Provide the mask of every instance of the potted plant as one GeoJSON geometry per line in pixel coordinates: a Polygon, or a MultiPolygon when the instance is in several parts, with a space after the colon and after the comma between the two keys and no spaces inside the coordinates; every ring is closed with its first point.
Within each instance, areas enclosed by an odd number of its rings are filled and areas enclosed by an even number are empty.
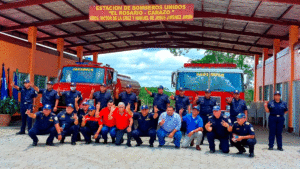
{"type": "Polygon", "coordinates": [[[1,100],[0,105],[0,126],[8,126],[11,120],[11,116],[19,110],[19,106],[17,102],[12,98],[8,98],[10,97],[7,98],[3,100],[1,100]]]}

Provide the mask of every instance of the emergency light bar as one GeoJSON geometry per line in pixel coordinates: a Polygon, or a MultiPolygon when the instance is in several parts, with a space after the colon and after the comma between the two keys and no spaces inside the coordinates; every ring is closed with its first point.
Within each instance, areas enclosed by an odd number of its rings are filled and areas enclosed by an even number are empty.
{"type": "Polygon", "coordinates": [[[235,64],[230,64],[224,63],[220,64],[208,63],[185,63],[184,66],[186,68],[237,68],[237,65],[235,64]]]}
{"type": "Polygon", "coordinates": [[[81,65],[89,65],[100,66],[103,64],[101,63],[87,62],[75,62],[76,64],[81,65]]]}

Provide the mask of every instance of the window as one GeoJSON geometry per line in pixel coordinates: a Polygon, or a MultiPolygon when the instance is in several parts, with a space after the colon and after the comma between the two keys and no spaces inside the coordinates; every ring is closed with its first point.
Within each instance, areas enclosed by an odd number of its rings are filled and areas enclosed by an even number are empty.
{"type": "Polygon", "coordinates": [[[262,86],[260,86],[259,89],[259,100],[262,101],[262,86]]]}
{"type": "MultiPolygon", "coordinates": [[[[29,74],[28,73],[24,73],[18,72],[17,77],[17,84],[16,85],[20,87],[23,87],[23,84],[24,80],[29,79],[29,74]]],[[[16,73],[15,71],[14,73],[16,73]]]]}
{"type": "Polygon", "coordinates": [[[276,83],[276,91],[280,91],[282,94],[282,83],[278,83],[277,85],[276,83]]]}
{"type": "Polygon", "coordinates": [[[199,91],[203,91],[209,88],[212,91],[220,91],[231,92],[235,90],[242,92],[244,91],[243,84],[243,78],[241,73],[217,73],[197,72],[179,72],[178,75],[177,90],[181,87],[190,90],[199,91]]]}
{"type": "Polygon", "coordinates": [[[113,72],[109,70],[107,72],[107,79],[106,77],[107,85],[113,84],[112,83],[112,79],[113,81],[112,76],[113,78],[113,72]]]}
{"type": "Polygon", "coordinates": [[[46,76],[36,75],[34,77],[34,83],[37,87],[41,89],[45,89],[46,88],[46,84],[47,78],[46,76]]]}
{"type": "Polygon", "coordinates": [[[60,82],[67,82],[86,83],[95,83],[100,84],[104,82],[104,69],[102,68],[81,67],[80,67],[64,67],[62,71],[60,82]]]}
{"type": "Polygon", "coordinates": [[[269,86],[264,86],[264,99],[265,101],[269,100],[269,86]]]}

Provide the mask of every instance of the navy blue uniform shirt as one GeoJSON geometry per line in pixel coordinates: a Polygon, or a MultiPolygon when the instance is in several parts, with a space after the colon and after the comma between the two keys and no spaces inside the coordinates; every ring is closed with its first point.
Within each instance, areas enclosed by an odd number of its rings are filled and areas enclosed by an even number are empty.
{"type": "Polygon", "coordinates": [[[206,99],[205,97],[201,97],[197,100],[196,104],[197,102],[197,105],[200,105],[200,115],[204,115],[204,116],[208,115],[212,115],[213,111],[213,107],[216,106],[216,100],[214,98],[210,97],[210,99],[206,99]]]}
{"type": "Polygon", "coordinates": [[[127,106],[129,102],[131,109],[130,107],[131,111],[134,111],[135,107],[135,104],[133,103],[137,103],[138,99],[137,101],[137,97],[136,94],[132,92],[129,94],[127,92],[123,92],[119,94],[119,100],[120,98],[121,102],[124,102],[125,106],[127,106]]]}
{"type": "Polygon", "coordinates": [[[20,87],[19,90],[21,93],[21,104],[33,104],[33,98],[37,97],[37,92],[31,87],[28,89],[27,89],[24,87],[20,87]]]}
{"type": "Polygon", "coordinates": [[[178,95],[174,97],[175,101],[175,104],[176,112],[179,113],[179,111],[182,107],[184,109],[184,113],[183,116],[185,116],[187,112],[186,112],[189,105],[190,104],[189,99],[187,96],[184,96],[182,97],[178,95]]]}
{"type": "Polygon", "coordinates": [[[80,98],[78,101],[79,103],[82,99],[82,96],[80,92],[76,90],[74,92],[72,91],[68,91],[62,92],[62,96],[66,97],[65,98],[65,104],[67,105],[71,103],[72,104],[75,106],[75,99],[78,95],[80,98]]]}
{"type": "Polygon", "coordinates": [[[58,92],[54,90],[50,90],[50,91],[46,89],[39,89],[39,92],[37,93],[42,94],[42,104],[44,105],[48,104],[51,105],[52,108],[54,108],[56,100],[57,99],[59,99],[59,97],[57,93],[58,92]]]}
{"type": "Polygon", "coordinates": [[[230,126],[232,125],[231,120],[221,115],[219,119],[218,120],[215,116],[211,116],[207,119],[209,120],[207,121],[212,123],[212,132],[213,132],[218,135],[217,136],[221,138],[225,138],[229,136],[230,133],[228,132],[227,128],[222,125],[222,120],[223,120],[229,124],[230,126]]]}
{"type": "Polygon", "coordinates": [[[53,113],[51,113],[47,116],[45,116],[43,112],[42,113],[41,111],[36,113],[36,121],[34,125],[34,128],[36,128],[40,130],[46,130],[54,126],[54,125],[59,123],[58,120],[57,116],[53,113]]]}
{"type": "Polygon", "coordinates": [[[70,114],[66,113],[66,111],[62,111],[57,115],[57,119],[58,117],[60,127],[62,127],[65,123],[65,129],[67,129],[74,125],[75,125],[74,122],[75,121],[74,116],[74,112],[70,114]]]}
{"type": "Polygon", "coordinates": [[[153,103],[153,107],[156,106],[157,106],[157,108],[161,111],[166,111],[167,107],[167,104],[170,103],[168,96],[165,94],[152,93],[151,97],[153,97],[154,98],[153,103]]]}
{"type": "Polygon", "coordinates": [[[101,103],[100,106],[101,109],[105,108],[106,106],[107,108],[107,104],[109,100],[112,100],[112,97],[110,92],[107,92],[103,93],[100,91],[96,92],[93,94],[93,99],[95,99],[95,101],[96,105],[99,101],[101,103]]]}
{"type": "Polygon", "coordinates": [[[247,110],[246,102],[245,101],[241,99],[237,100],[234,98],[233,98],[231,103],[230,106],[230,116],[235,117],[240,113],[244,113],[245,110],[247,110]]]}
{"type": "Polygon", "coordinates": [[[284,112],[288,111],[287,103],[282,101],[278,102],[280,103],[275,102],[275,100],[273,100],[268,103],[268,107],[270,112],[270,115],[279,115],[283,116],[284,114],[284,112]]]}
{"type": "Polygon", "coordinates": [[[133,118],[133,120],[137,120],[138,122],[138,129],[142,131],[147,131],[151,129],[152,129],[153,123],[153,118],[154,120],[153,115],[155,114],[149,113],[148,114],[148,115],[144,117],[141,113],[134,113],[133,118]]]}
{"type": "Polygon", "coordinates": [[[237,134],[239,136],[255,135],[253,126],[249,122],[245,122],[241,127],[237,122],[234,122],[233,127],[232,133],[237,134]]]}

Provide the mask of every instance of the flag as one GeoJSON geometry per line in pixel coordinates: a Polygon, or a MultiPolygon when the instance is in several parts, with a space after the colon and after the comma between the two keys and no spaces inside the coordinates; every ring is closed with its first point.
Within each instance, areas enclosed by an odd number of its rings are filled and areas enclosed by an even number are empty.
{"type": "Polygon", "coordinates": [[[3,62],[2,69],[3,67],[2,71],[2,75],[1,82],[2,82],[1,87],[1,100],[5,100],[8,96],[7,89],[7,84],[5,74],[4,64],[3,62]]]}
{"type": "MultiPolygon", "coordinates": [[[[14,88],[13,89],[13,97],[16,101],[17,103],[18,101],[18,90],[14,88]]],[[[14,84],[17,85],[18,83],[17,77],[18,73],[18,68],[14,74],[14,84]]]]}

